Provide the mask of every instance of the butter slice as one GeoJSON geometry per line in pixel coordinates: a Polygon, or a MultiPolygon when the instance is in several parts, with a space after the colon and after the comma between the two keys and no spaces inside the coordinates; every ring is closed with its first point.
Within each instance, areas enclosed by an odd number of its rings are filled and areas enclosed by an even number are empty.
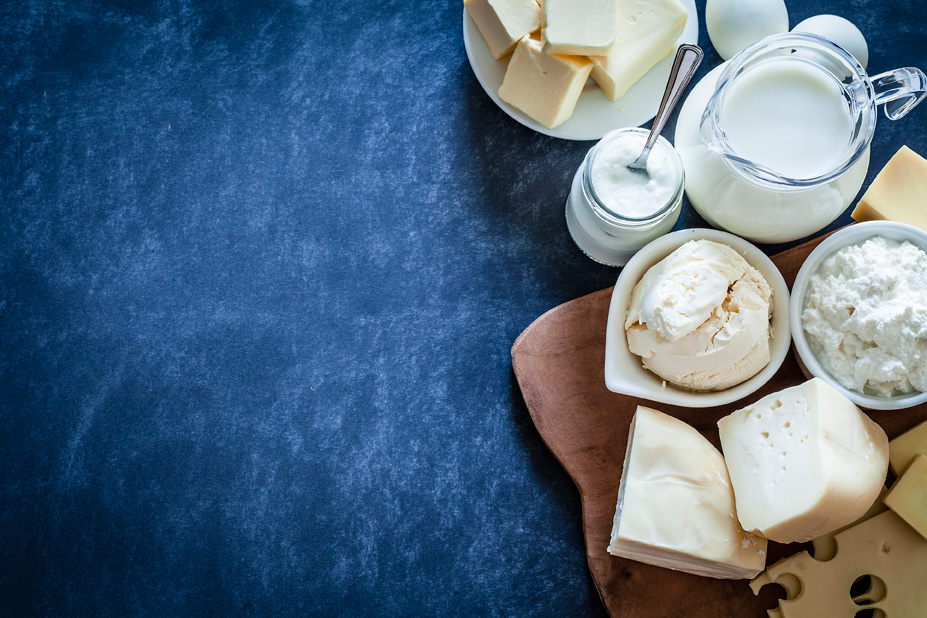
{"type": "Polygon", "coordinates": [[[916,153],[906,146],[902,146],[875,178],[853,211],[852,216],[856,221],[889,220],[904,223],[927,230],[927,160],[916,153]]]}
{"type": "Polygon", "coordinates": [[[493,57],[499,59],[511,52],[522,37],[539,29],[541,18],[541,8],[536,0],[464,0],[464,6],[486,42],[493,57]]]}
{"type": "Polygon", "coordinates": [[[697,431],[682,421],[647,407],[638,407],[632,422],[619,491],[617,507],[608,552],[613,555],[699,575],[727,579],[751,578],[762,571],[765,565],[767,540],[744,531],[737,521],[729,477],[721,453],[697,431]]]}
{"type": "Polygon", "coordinates": [[[735,494],[738,518],[745,529],[782,543],[808,541],[854,521],[864,514],[877,498],[884,482],[888,465],[888,439],[882,428],[866,416],[848,399],[822,380],[815,379],[767,396],[755,403],[719,420],[720,440],[735,494]]]}
{"type": "Polygon", "coordinates": [[[890,465],[893,473],[897,476],[901,475],[917,454],[927,456],[927,421],[925,421],[890,441],[890,465]]]}
{"type": "Polygon", "coordinates": [[[619,6],[619,16],[616,34],[616,43],[612,51],[606,55],[592,57],[593,64],[592,77],[609,99],[615,100],[624,95],[631,86],[671,52],[684,29],[687,19],[687,9],[677,0],[625,0],[619,6]]]}
{"type": "Polygon", "coordinates": [[[544,0],[541,33],[544,53],[553,54],[582,55],[601,55],[611,52],[616,41],[616,23],[618,12],[618,0],[544,0]]]}
{"type": "Polygon", "coordinates": [[[913,528],[923,537],[927,540],[927,456],[917,455],[900,478],[893,485],[883,500],[886,505],[913,528]]]}
{"type": "Polygon", "coordinates": [[[571,116],[593,65],[587,58],[571,56],[549,55],[542,52],[540,42],[525,35],[519,42],[509,64],[499,91],[500,98],[549,128],[557,127],[571,116]]]}

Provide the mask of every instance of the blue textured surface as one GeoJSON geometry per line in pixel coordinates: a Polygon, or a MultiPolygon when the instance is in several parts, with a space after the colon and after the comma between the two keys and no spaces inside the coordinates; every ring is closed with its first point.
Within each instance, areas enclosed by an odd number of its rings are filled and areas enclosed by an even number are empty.
{"type": "MultiPolygon", "coordinates": [[[[497,110],[473,76],[463,50],[460,2],[124,0],[25,0],[0,6],[0,416],[0,616],[208,616],[605,615],[585,566],[578,494],[534,429],[511,373],[509,345],[532,320],[553,306],[612,284],[617,272],[583,258],[568,236],[562,214],[571,176],[590,145],[538,136],[497,110]]],[[[869,39],[872,72],[904,65],[927,67],[927,9],[922,2],[792,1],[792,24],[819,12],[834,12],[854,19],[869,39]]],[[[927,155],[926,105],[900,123],[879,123],[869,179],[904,142],[927,155]]],[[[700,42],[709,50],[699,76],[718,63],[703,28],[700,42]]],[[[702,224],[687,204],[679,227],[702,224]]]]}

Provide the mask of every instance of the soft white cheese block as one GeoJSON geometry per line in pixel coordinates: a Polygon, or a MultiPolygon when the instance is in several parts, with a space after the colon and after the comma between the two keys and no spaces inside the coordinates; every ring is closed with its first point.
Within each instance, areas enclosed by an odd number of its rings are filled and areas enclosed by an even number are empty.
{"type": "Polygon", "coordinates": [[[733,486],[738,516],[745,529],[782,543],[807,541],[850,523],[862,516],[878,497],[886,477],[889,451],[886,433],[850,401],[821,379],[814,378],[807,382],[769,395],[755,403],[719,420],[718,424],[723,452],[733,486]]]}
{"type": "Polygon", "coordinates": [[[591,61],[584,57],[549,55],[542,52],[540,42],[526,35],[517,45],[507,68],[499,93],[500,98],[549,128],[557,126],[569,118],[572,114],[592,67],[591,61]]]}
{"type": "Polygon", "coordinates": [[[608,552],[613,555],[703,576],[728,579],[752,578],[764,569],[767,543],[764,538],[745,532],[737,520],[733,493],[724,461],[719,451],[695,429],[680,420],[649,408],[639,406],[632,421],[620,486],[617,507],[608,552]]]}
{"type": "Polygon", "coordinates": [[[583,55],[604,55],[611,51],[616,41],[616,27],[618,11],[618,0],[544,0],[541,33],[544,52],[554,54],[583,55]]]}
{"type": "Polygon", "coordinates": [[[607,55],[592,55],[593,64],[592,77],[606,96],[612,100],[618,99],[645,74],[672,51],[683,31],[687,20],[687,11],[678,0],[624,0],[619,5],[619,18],[617,24],[615,45],[607,55]]]}
{"type": "Polygon", "coordinates": [[[522,37],[535,31],[540,27],[541,15],[541,8],[536,0],[464,0],[464,6],[486,42],[494,58],[499,59],[509,53],[522,37]]]}

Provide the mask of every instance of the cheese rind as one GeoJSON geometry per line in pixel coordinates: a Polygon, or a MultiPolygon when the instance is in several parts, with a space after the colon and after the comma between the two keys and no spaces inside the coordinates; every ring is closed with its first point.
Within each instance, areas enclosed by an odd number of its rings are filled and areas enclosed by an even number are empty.
{"type": "Polygon", "coordinates": [[[610,554],[664,567],[715,578],[736,579],[753,577],[765,567],[766,540],[744,531],[738,522],[734,508],[734,498],[724,461],[717,449],[695,429],[679,420],[652,409],[639,406],[632,421],[609,549],[610,554]]]}
{"type": "Polygon", "coordinates": [[[876,499],[883,485],[888,465],[888,441],[885,432],[839,392],[818,377],[773,394],[718,421],[722,448],[733,486],[739,520],[745,529],[782,543],[807,541],[852,522],[864,514],[876,499]]]}
{"type": "Polygon", "coordinates": [[[856,221],[889,220],[904,223],[927,230],[927,161],[905,145],[893,156],[875,178],[853,211],[852,216],[856,221]]]}
{"type": "Polygon", "coordinates": [[[540,42],[525,35],[517,45],[509,64],[499,92],[500,98],[549,128],[557,127],[571,116],[593,65],[586,57],[549,55],[542,52],[540,42]]]}
{"type": "Polygon", "coordinates": [[[927,456],[927,420],[891,440],[889,447],[890,451],[890,465],[893,473],[897,476],[901,475],[917,454],[927,456]]]}
{"type": "Polygon", "coordinates": [[[616,28],[618,12],[618,0],[545,0],[543,4],[543,13],[541,31],[544,52],[551,54],[584,55],[600,55],[608,53],[613,49],[616,41],[616,28]]]}
{"type": "Polygon", "coordinates": [[[594,64],[591,76],[610,100],[617,100],[654,66],[669,54],[684,30],[687,19],[687,9],[677,0],[627,0],[620,4],[615,46],[609,54],[591,57],[594,64]]]}
{"type": "Polygon", "coordinates": [[[464,0],[464,6],[486,42],[493,57],[499,59],[511,52],[522,37],[539,30],[541,18],[541,8],[536,0],[464,0]]]}
{"type": "Polygon", "coordinates": [[[897,480],[883,499],[884,504],[893,511],[919,533],[923,537],[927,540],[927,457],[918,454],[911,462],[901,477],[897,480]]]}

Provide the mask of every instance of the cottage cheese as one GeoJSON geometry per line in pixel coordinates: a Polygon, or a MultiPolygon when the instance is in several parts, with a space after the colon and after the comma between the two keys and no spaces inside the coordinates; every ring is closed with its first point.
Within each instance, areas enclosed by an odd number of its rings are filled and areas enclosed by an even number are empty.
{"type": "Polygon", "coordinates": [[[860,244],[843,248],[825,260],[809,282],[802,322],[811,350],[827,372],[846,388],[866,394],[886,397],[916,391],[927,391],[927,253],[906,241],[901,243],[880,237],[875,237],[860,244]]]}

